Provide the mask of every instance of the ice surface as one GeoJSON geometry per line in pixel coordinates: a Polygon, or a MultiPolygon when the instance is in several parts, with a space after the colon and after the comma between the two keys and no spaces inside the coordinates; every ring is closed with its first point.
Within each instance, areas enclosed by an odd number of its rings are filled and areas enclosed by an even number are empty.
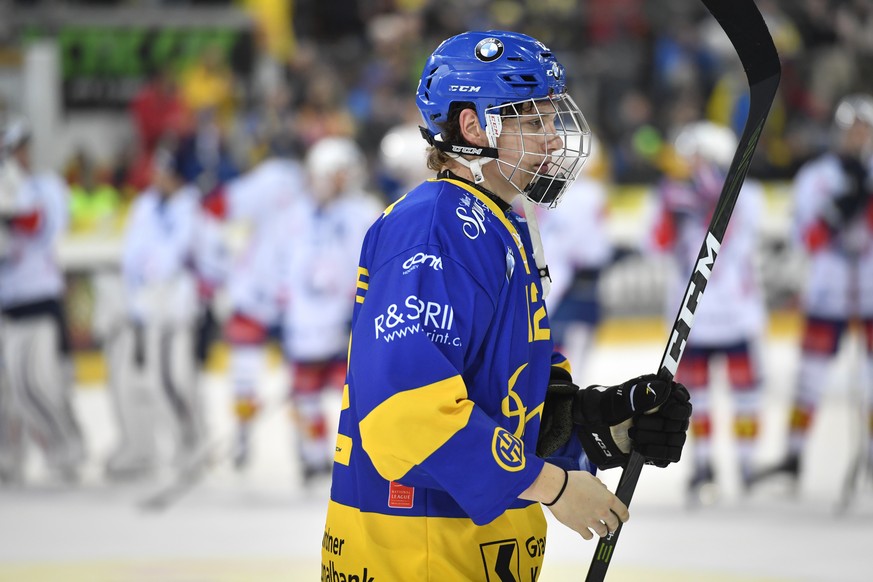
{"type": "MultiPolygon", "coordinates": [[[[0,488],[0,582],[132,582],[147,581],[192,582],[244,582],[319,580],[320,548],[328,485],[325,481],[304,490],[297,473],[287,415],[281,404],[269,404],[256,430],[254,463],[245,474],[236,474],[225,456],[215,464],[204,480],[165,512],[146,513],[136,505],[168,476],[146,483],[113,486],[101,479],[100,464],[112,445],[114,429],[105,390],[98,386],[81,386],[74,401],[86,428],[91,457],[81,483],[73,488],[51,483],[45,476],[37,457],[28,466],[28,485],[0,488]]],[[[850,455],[857,448],[860,416],[855,393],[857,368],[850,349],[843,349],[810,440],[799,496],[791,497],[785,484],[774,480],[748,498],[741,495],[727,424],[731,404],[724,389],[716,389],[715,451],[721,496],[716,504],[691,510],[686,506],[683,487],[690,471],[690,450],[682,462],[665,470],[645,467],[631,507],[632,519],[623,530],[608,577],[611,582],[686,582],[768,581],[869,582],[873,577],[873,486],[868,482],[849,511],[840,517],[834,510],[850,455]]],[[[793,341],[770,341],[766,347],[767,380],[759,461],[776,460],[785,446],[784,427],[797,358],[793,341]]],[[[583,382],[611,383],[655,369],[663,348],[656,344],[597,345],[583,382]]],[[[542,581],[583,580],[595,545],[551,520],[542,581]]],[[[230,392],[224,375],[207,376],[205,387],[212,438],[217,452],[226,451],[231,435],[230,392]]],[[[273,368],[264,388],[266,402],[280,403],[286,381],[282,368],[273,368]]],[[[601,476],[613,489],[620,473],[616,469],[601,476]]],[[[340,399],[331,394],[327,404],[336,411],[340,399]]]]}

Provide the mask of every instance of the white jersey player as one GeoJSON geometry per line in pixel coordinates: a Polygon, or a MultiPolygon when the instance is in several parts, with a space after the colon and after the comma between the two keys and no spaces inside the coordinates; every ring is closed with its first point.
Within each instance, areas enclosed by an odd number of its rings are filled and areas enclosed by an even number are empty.
{"type": "Polygon", "coordinates": [[[362,243],[367,230],[379,216],[384,207],[375,197],[362,191],[361,184],[365,181],[364,156],[353,140],[347,138],[327,137],[314,144],[306,158],[306,168],[311,187],[311,197],[301,200],[288,215],[284,230],[294,233],[292,241],[280,247],[284,288],[287,299],[283,324],[284,351],[291,367],[292,384],[291,388],[304,481],[330,470],[335,448],[329,443],[325,415],[321,401],[323,389],[343,389],[350,327],[356,289],[356,273],[362,243]]]}
{"type": "Polygon", "coordinates": [[[279,327],[281,320],[281,294],[279,269],[276,262],[276,248],[289,243],[292,233],[282,228],[278,219],[302,196],[306,187],[303,169],[298,161],[290,157],[277,155],[266,160],[247,173],[229,182],[222,189],[207,196],[206,209],[214,216],[226,221],[240,224],[246,229],[246,241],[230,266],[226,289],[232,312],[224,327],[224,335],[230,347],[230,371],[234,397],[234,412],[238,426],[237,444],[234,456],[235,465],[239,470],[247,466],[250,456],[250,435],[252,422],[261,406],[258,387],[266,368],[266,348],[270,335],[279,327]]]}
{"type": "Polygon", "coordinates": [[[582,172],[569,190],[559,213],[538,208],[540,230],[552,281],[550,293],[546,299],[554,341],[558,350],[566,356],[576,374],[583,374],[585,360],[592,344],[594,331],[601,318],[600,302],[598,298],[598,286],[601,274],[612,259],[613,250],[607,229],[607,188],[604,180],[606,165],[599,141],[592,138],[591,151],[582,172]]]}
{"type": "MultiPolygon", "coordinates": [[[[742,477],[746,485],[751,475],[753,450],[757,438],[761,379],[761,369],[758,350],[766,319],[766,307],[755,264],[759,227],[763,210],[762,189],[758,183],[747,179],[740,193],[719,253],[718,264],[707,284],[705,297],[695,315],[694,326],[676,376],[689,390],[694,408],[691,424],[694,437],[694,472],[689,486],[692,502],[701,492],[701,488],[715,483],[711,460],[712,412],[710,388],[712,382],[711,365],[716,358],[723,359],[733,397],[734,424],[733,429],[742,477]]],[[[658,207],[650,241],[655,249],[670,252],[675,259],[676,275],[668,285],[666,317],[672,323],[703,242],[729,166],[737,145],[736,136],[727,128],[705,121],[685,125],[678,133],[674,144],[684,176],[666,179],[658,186],[658,207]]]]}
{"type": "Polygon", "coordinates": [[[196,373],[194,335],[197,313],[197,280],[192,268],[200,213],[199,192],[195,186],[184,184],[179,168],[179,158],[162,150],[156,156],[154,185],[139,195],[132,206],[125,232],[122,257],[122,274],[126,304],[127,323],[107,346],[110,365],[110,389],[114,400],[120,433],[119,443],[105,464],[108,477],[119,479],[138,477],[153,471],[161,459],[164,429],[169,425],[170,440],[178,463],[185,463],[202,443],[204,427],[196,373]]]}
{"type": "MultiPolygon", "coordinates": [[[[798,378],[789,425],[788,451],[786,457],[774,466],[761,472],[759,479],[779,472],[789,474],[796,482],[801,470],[801,459],[816,408],[828,383],[827,372],[838,350],[840,339],[853,321],[862,326],[865,349],[865,373],[868,401],[873,406],[873,96],[856,94],[843,98],[836,108],[834,123],[835,141],[833,149],[807,163],[797,174],[794,184],[794,238],[807,254],[807,275],[802,304],[805,318],[798,378]]],[[[870,432],[873,436],[873,408],[868,411],[870,432]]],[[[870,462],[873,468],[873,441],[868,447],[870,462]]]]}
{"type": "MultiPolygon", "coordinates": [[[[421,130],[417,121],[411,121],[399,124],[389,129],[382,138],[379,148],[379,160],[381,168],[381,178],[388,200],[392,202],[404,195],[422,181],[433,176],[426,166],[427,143],[422,139],[421,130]]],[[[417,109],[414,113],[415,119],[420,118],[417,109]]]]}
{"type": "Polygon", "coordinates": [[[0,263],[0,307],[2,311],[1,360],[4,377],[0,390],[0,479],[17,480],[23,478],[25,434],[42,447],[48,469],[57,476],[66,480],[75,479],[84,456],[82,436],[72,408],[73,374],[63,301],[64,277],[57,260],[55,247],[60,236],[66,231],[68,222],[68,189],[60,177],[53,173],[36,173],[31,170],[29,153],[30,133],[25,120],[15,120],[3,130],[0,157],[0,220],[5,236],[0,263]]]}

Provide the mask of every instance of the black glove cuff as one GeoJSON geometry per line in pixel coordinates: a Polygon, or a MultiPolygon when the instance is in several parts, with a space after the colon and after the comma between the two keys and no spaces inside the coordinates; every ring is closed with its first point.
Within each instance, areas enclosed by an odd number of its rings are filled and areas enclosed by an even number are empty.
{"type": "MultiPolygon", "coordinates": [[[[552,379],[548,386],[542,412],[536,450],[538,457],[547,458],[566,444],[573,435],[573,421],[572,412],[574,397],[580,389],[570,381],[552,379]]],[[[563,369],[552,367],[553,371],[557,369],[565,375],[570,376],[563,369]]]]}

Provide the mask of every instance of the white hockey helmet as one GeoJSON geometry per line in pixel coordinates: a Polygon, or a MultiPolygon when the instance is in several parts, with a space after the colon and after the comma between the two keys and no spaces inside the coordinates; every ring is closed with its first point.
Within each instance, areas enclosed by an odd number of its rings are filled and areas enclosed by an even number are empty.
{"type": "Polygon", "coordinates": [[[362,188],[366,179],[366,166],[365,158],[361,149],[354,140],[344,137],[325,137],[314,144],[307,153],[305,160],[305,166],[315,193],[319,198],[328,197],[341,193],[332,191],[338,187],[342,190],[347,190],[353,188],[362,188]],[[342,175],[342,184],[338,186],[337,181],[342,175]]]}
{"type": "Polygon", "coordinates": [[[834,122],[837,127],[844,130],[853,126],[858,121],[862,121],[873,128],[873,97],[866,94],[857,93],[848,95],[841,99],[836,106],[834,114],[834,122]]]}
{"type": "Polygon", "coordinates": [[[734,132],[727,127],[708,121],[696,121],[683,126],[677,134],[673,143],[675,151],[680,157],[689,162],[698,157],[725,170],[729,167],[737,148],[738,141],[734,132]]]}
{"type": "Polygon", "coordinates": [[[845,96],[838,103],[834,111],[833,144],[844,153],[857,154],[864,156],[870,155],[873,150],[873,97],[866,94],[857,93],[845,96]]]}
{"type": "Polygon", "coordinates": [[[421,132],[417,124],[410,123],[398,125],[390,129],[381,140],[379,155],[381,164],[389,175],[407,187],[411,187],[429,177],[433,177],[434,172],[427,167],[427,155],[428,145],[422,138],[421,132]]]}

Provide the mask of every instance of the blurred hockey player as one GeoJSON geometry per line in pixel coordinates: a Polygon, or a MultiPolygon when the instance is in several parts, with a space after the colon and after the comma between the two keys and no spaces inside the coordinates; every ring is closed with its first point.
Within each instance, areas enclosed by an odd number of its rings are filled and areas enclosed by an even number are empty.
{"type": "MultiPolygon", "coordinates": [[[[696,313],[694,326],[675,378],[689,389],[694,410],[691,422],[693,438],[694,469],[689,485],[689,501],[700,501],[702,492],[707,499],[715,484],[712,456],[712,393],[714,362],[723,361],[733,400],[733,431],[743,483],[747,484],[751,474],[754,449],[757,440],[762,370],[759,351],[766,320],[766,307],[755,264],[759,227],[763,211],[762,189],[758,183],[746,180],[740,193],[719,253],[719,263],[707,284],[707,297],[696,313]]],[[[731,129],[706,121],[697,121],[680,128],[673,144],[679,160],[674,173],[660,183],[657,190],[658,200],[651,243],[657,251],[670,252],[675,259],[675,277],[668,287],[666,316],[672,321],[697,258],[737,144],[737,139],[731,129]]]]}
{"type": "Polygon", "coordinates": [[[259,387],[266,372],[266,349],[271,336],[276,335],[281,323],[281,279],[276,255],[278,246],[293,244],[293,233],[283,227],[279,219],[306,191],[305,177],[301,164],[286,146],[286,141],[275,141],[270,156],[248,172],[230,181],[224,186],[208,194],[204,202],[205,208],[212,216],[241,226],[245,231],[242,248],[236,252],[228,271],[226,290],[232,313],[224,325],[224,337],[230,347],[230,371],[234,400],[234,414],[238,427],[234,454],[235,468],[240,469],[247,467],[251,454],[251,434],[253,422],[262,406],[259,387]]]}
{"type": "Polygon", "coordinates": [[[425,63],[416,94],[429,147],[427,164],[436,174],[387,208],[366,234],[359,261],[348,365],[334,455],[331,492],[322,542],[322,579],[396,580],[536,580],[543,563],[548,525],[541,504],[548,506],[556,519],[586,539],[609,534],[630,517],[626,506],[593,475],[595,469],[621,466],[633,447],[651,464],[665,466],[680,459],[691,409],[685,387],[650,374],[612,386],[581,388],[573,383],[566,360],[554,348],[544,296],[547,285],[539,241],[532,241],[533,211],[525,222],[510,207],[517,196],[553,208],[577,177],[588,152],[588,123],[567,91],[564,67],[544,44],[524,34],[493,30],[461,33],[442,42],[425,63]]]}
{"type": "Polygon", "coordinates": [[[285,271],[283,286],[286,302],[283,323],[284,350],[291,369],[291,394],[298,446],[304,482],[330,472],[334,450],[327,428],[322,396],[324,389],[342,390],[345,376],[349,333],[356,289],[355,275],[364,235],[385,207],[378,198],[364,191],[367,176],[363,152],[352,139],[339,137],[327,137],[315,143],[307,154],[305,161],[311,196],[300,200],[289,214],[285,231],[293,233],[291,241],[282,245],[282,267],[285,271]]]}
{"type": "MultiPolygon", "coordinates": [[[[381,170],[379,177],[389,202],[393,202],[424,180],[432,176],[426,167],[426,154],[427,144],[422,139],[418,123],[410,122],[394,126],[384,135],[380,143],[379,154],[379,159],[381,170]]],[[[420,116],[416,110],[416,117],[420,116]]]]}
{"type": "Polygon", "coordinates": [[[594,334],[601,319],[601,308],[598,296],[598,287],[602,272],[612,260],[613,250],[606,224],[607,216],[606,160],[598,140],[592,136],[591,151],[581,174],[569,189],[559,212],[538,211],[543,246],[548,252],[548,265],[552,281],[550,294],[546,299],[556,348],[563,353],[578,374],[584,373],[584,365],[593,344],[594,334]]]}
{"type": "MultiPolygon", "coordinates": [[[[796,389],[790,416],[787,454],[781,461],[757,474],[756,481],[779,473],[789,475],[796,484],[801,473],[803,452],[823,390],[828,384],[828,371],[837,353],[841,339],[852,321],[860,325],[865,345],[865,371],[868,404],[873,407],[873,268],[873,134],[873,96],[853,93],[842,99],[836,107],[833,126],[834,138],[832,148],[802,167],[794,180],[794,239],[805,250],[808,260],[802,307],[805,319],[796,389]]],[[[873,408],[869,408],[869,433],[873,440],[873,408]]],[[[868,446],[868,459],[873,469],[873,441],[868,446]]],[[[849,380],[854,383],[862,382],[861,376],[849,380]]]]}
{"type": "Polygon", "coordinates": [[[196,453],[203,440],[205,430],[195,362],[195,332],[197,313],[197,281],[191,267],[195,247],[200,209],[198,189],[182,179],[179,156],[165,148],[156,153],[152,187],[142,192],[133,203],[125,230],[121,264],[128,321],[108,343],[110,374],[109,386],[115,409],[120,438],[104,467],[110,479],[130,479],[145,476],[159,468],[168,442],[176,466],[184,468],[196,453]]]}
{"type": "Polygon", "coordinates": [[[48,470],[55,476],[65,480],[75,480],[85,455],[83,439],[72,405],[74,377],[63,299],[65,286],[63,273],[57,259],[55,245],[68,226],[68,188],[60,177],[52,172],[34,172],[30,160],[30,129],[24,118],[9,121],[0,135],[0,248],[0,304],[2,319],[0,368],[5,376],[0,387],[0,480],[19,480],[23,478],[26,434],[42,449],[48,470]]]}

